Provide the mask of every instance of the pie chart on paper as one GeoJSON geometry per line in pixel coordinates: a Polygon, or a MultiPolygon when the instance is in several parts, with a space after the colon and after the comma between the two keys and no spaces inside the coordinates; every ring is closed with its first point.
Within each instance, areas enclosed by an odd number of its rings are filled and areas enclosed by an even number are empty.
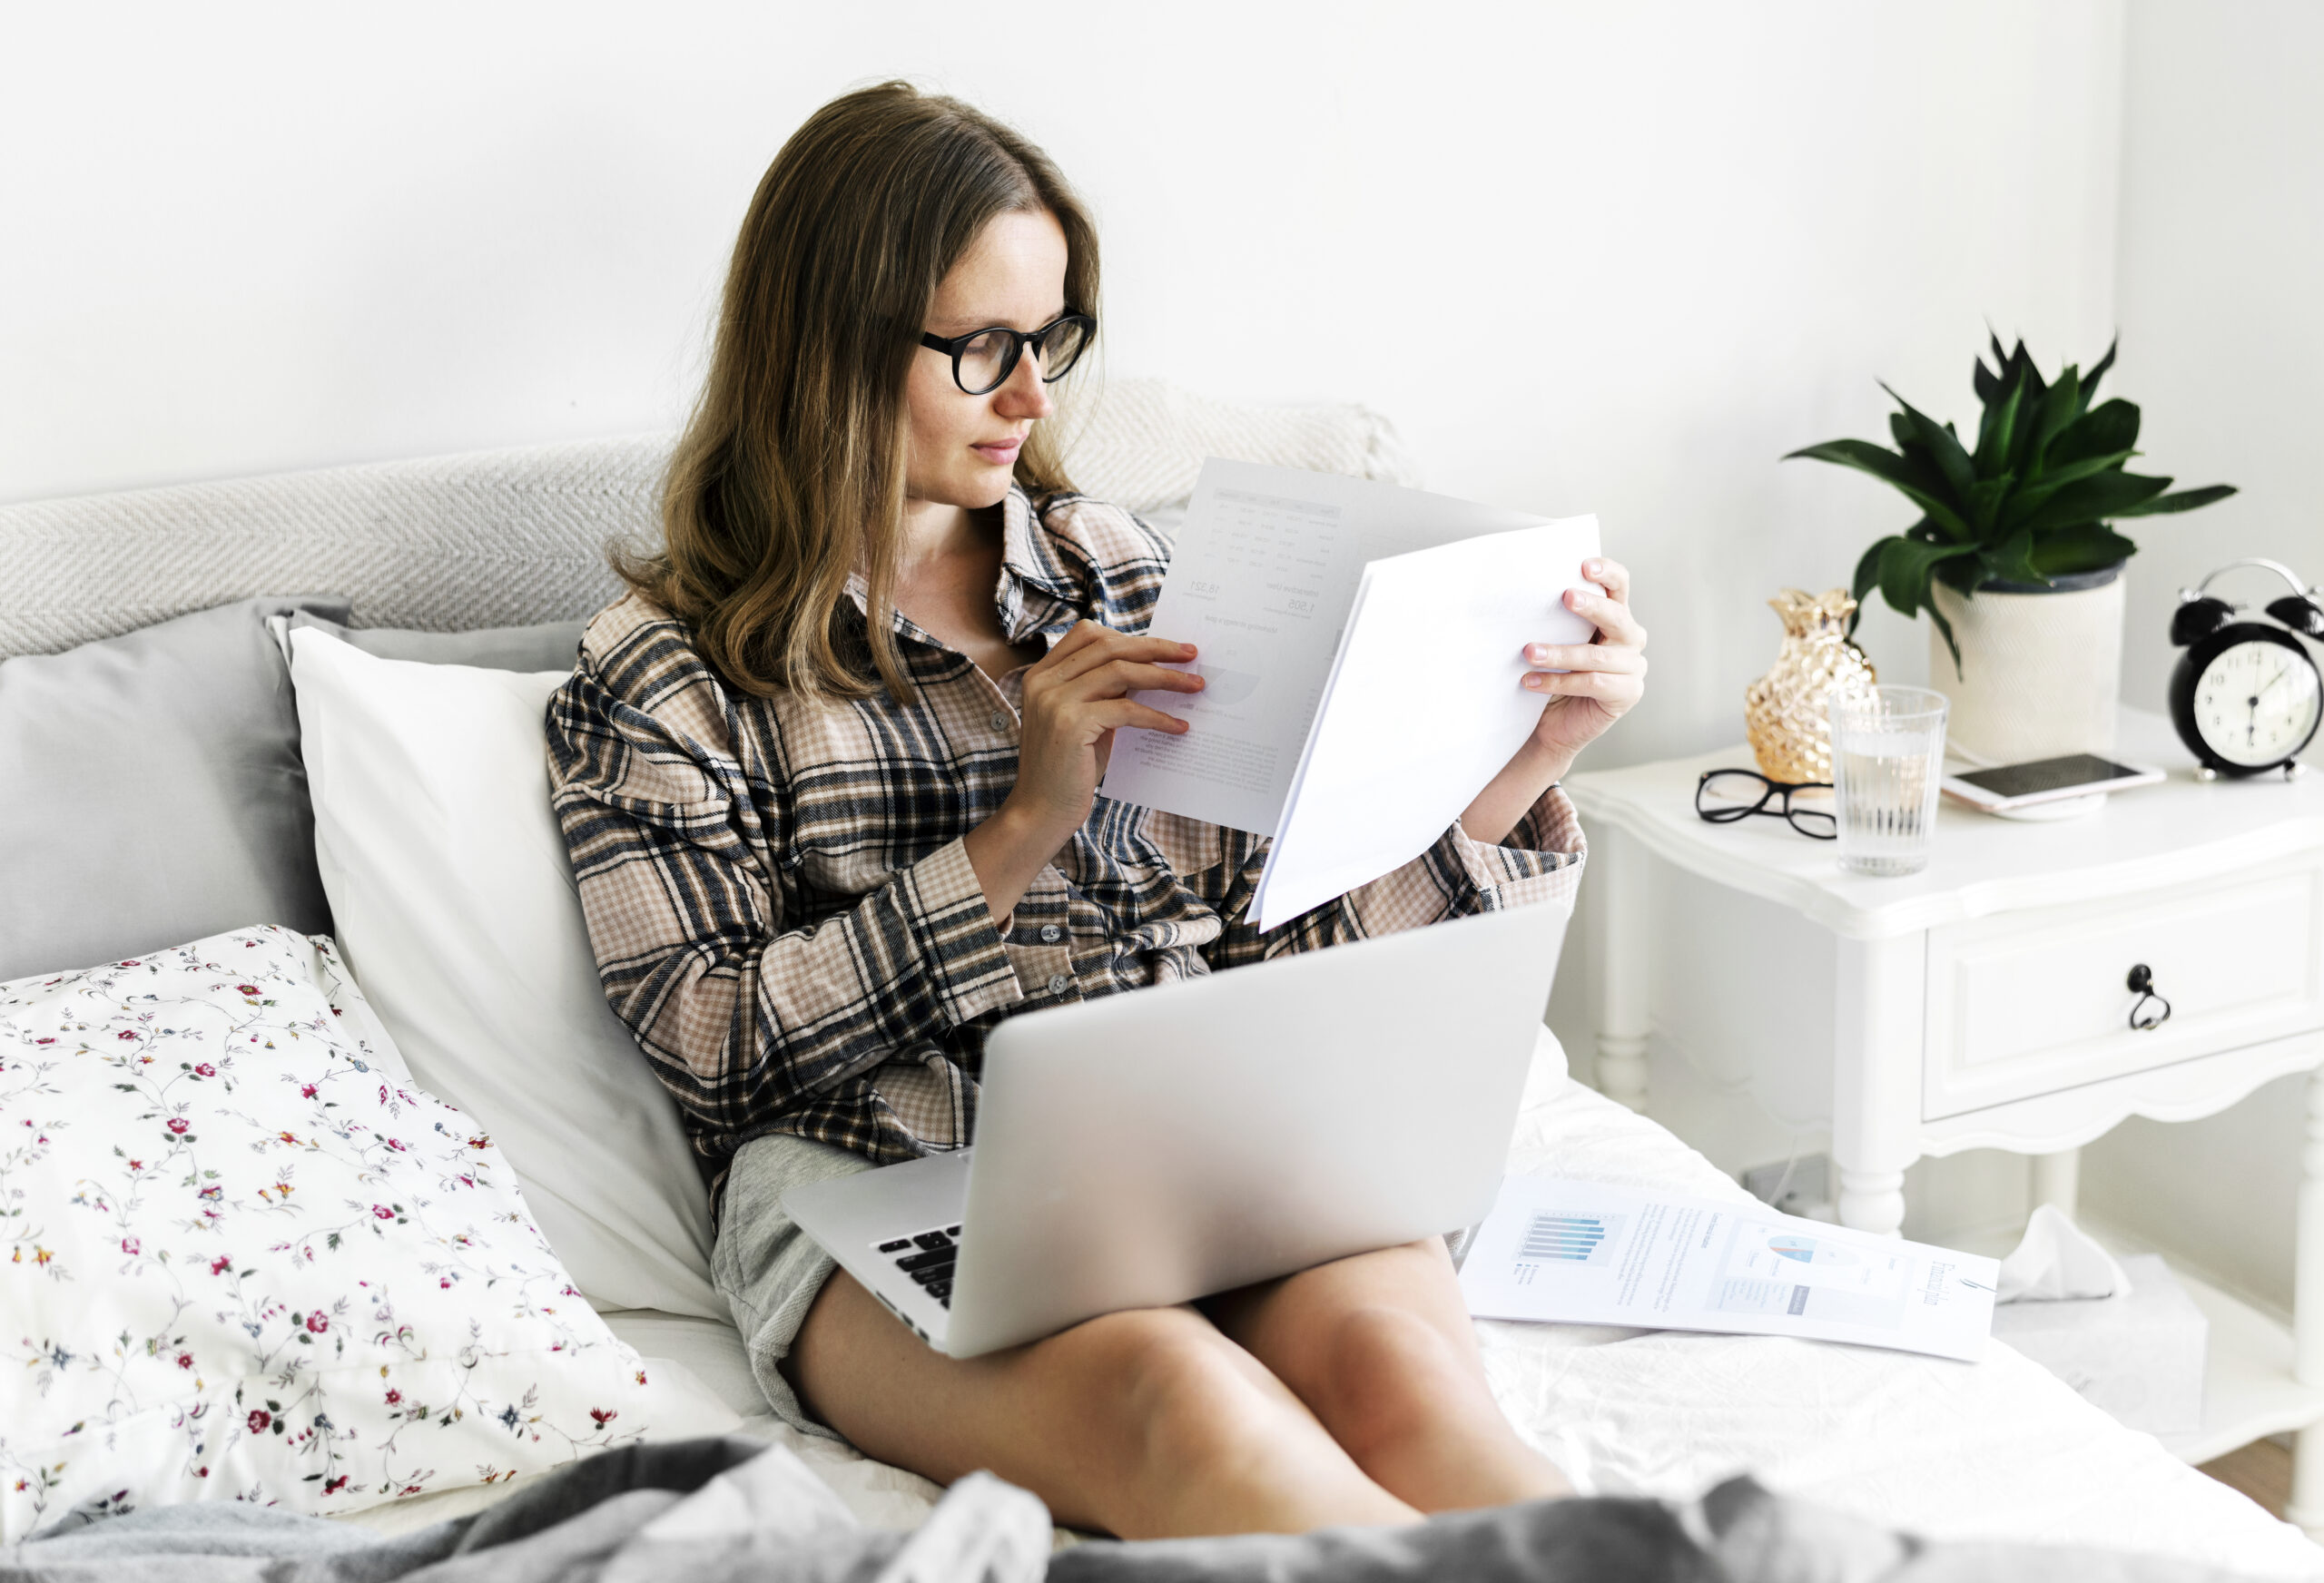
{"type": "Polygon", "coordinates": [[[1804,1263],[1820,1262],[1828,1266],[1861,1264],[1861,1259],[1848,1250],[1807,1236],[1792,1234],[1778,1234],[1768,1238],[1768,1250],[1782,1257],[1804,1263]]]}

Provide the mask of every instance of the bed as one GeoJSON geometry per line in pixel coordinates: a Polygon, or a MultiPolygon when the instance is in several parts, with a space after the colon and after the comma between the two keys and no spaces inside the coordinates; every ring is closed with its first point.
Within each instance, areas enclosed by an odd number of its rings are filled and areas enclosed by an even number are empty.
{"type": "MultiPolygon", "coordinates": [[[[1482,1322],[1478,1327],[1496,1392],[1521,1431],[1589,1492],[1691,1498],[1729,1474],[1748,1470],[1772,1490],[1932,1539],[1991,1539],[2149,1551],[2270,1578],[2324,1575],[2324,1556],[2299,1531],[2170,1456],[2152,1437],[2126,1431],[2043,1369],[2000,1343],[1976,1366],[1809,1342],[1482,1322]]],[[[1521,1114],[1509,1168],[1745,1200],[1742,1189],[1661,1127],[1570,1079],[1557,1042],[1544,1031],[1521,1114]]],[[[940,1491],[929,1481],[781,1425],[759,1403],[736,1331],[714,1322],[635,1312],[607,1314],[612,1328],[644,1353],[681,1364],[736,1407],[747,1432],[797,1451],[867,1524],[908,1529],[924,1519],[940,1491]]],[[[349,1519],[398,1532],[505,1498],[507,1489],[456,1490],[349,1519]]]]}
{"type": "MultiPolygon", "coordinates": [[[[1692,1497],[1728,1473],[1748,1470],[1775,1490],[1932,1538],[1985,1538],[2132,1549],[2270,1577],[2324,1576],[2324,1549],[2092,1407],[2054,1377],[1998,1342],[1976,1366],[1806,1342],[1483,1322],[1479,1329],[1495,1391],[1514,1421],[1587,1492],[1692,1497]]],[[[649,526],[664,437],[640,437],[0,508],[0,552],[18,572],[0,592],[0,655],[51,652],[254,593],[330,588],[352,597],[352,624],[454,630],[581,617],[608,596],[603,544],[649,526]]],[[[1073,465],[1088,489],[1163,516],[1189,491],[1201,456],[1212,452],[1412,482],[1410,467],[1386,423],[1358,408],[1240,408],[1134,382],[1078,417],[1073,465]]],[[[1664,1129],[1575,1083],[1545,1029],[1517,1127],[1509,1169],[1740,1198],[1741,1189],[1664,1129]]],[[[928,1481],[785,1428],[765,1411],[734,1328],[714,1317],[630,1308],[606,1313],[606,1323],[642,1354],[682,1370],[733,1409],[747,1433],[788,1444],[868,1523],[916,1525],[939,1493],[928,1481]]],[[[350,1517],[376,1529],[408,1529],[507,1497],[505,1482],[446,1490],[350,1517]]]]}

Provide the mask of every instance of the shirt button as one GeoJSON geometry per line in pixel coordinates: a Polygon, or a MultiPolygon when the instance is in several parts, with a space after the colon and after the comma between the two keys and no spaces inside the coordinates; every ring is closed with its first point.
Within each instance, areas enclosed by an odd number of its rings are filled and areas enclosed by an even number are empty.
{"type": "Polygon", "coordinates": [[[1042,926],[1039,931],[1039,938],[1043,943],[1053,944],[1061,939],[1063,931],[1060,927],[1053,924],[1042,926]]]}
{"type": "Polygon", "coordinates": [[[1009,725],[1009,717],[1004,713],[996,711],[990,718],[990,725],[991,730],[998,733],[1006,733],[1009,725]]]}
{"type": "Polygon", "coordinates": [[[1070,983],[1069,976],[1062,972],[1052,976],[1048,981],[1048,990],[1052,994],[1063,994],[1070,983]]]}

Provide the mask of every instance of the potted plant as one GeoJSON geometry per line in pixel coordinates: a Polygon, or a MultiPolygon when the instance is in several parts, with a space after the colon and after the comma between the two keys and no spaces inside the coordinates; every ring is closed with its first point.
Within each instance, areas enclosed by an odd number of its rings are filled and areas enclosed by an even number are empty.
{"type": "Polygon", "coordinates": [[[1973,381],[1984,409],[1974,447],[1889,390],[1900,409],[1889,420],[1896,450],[1855,438],[1829,441],[1788,454],[1861,469],[1897,488],[1922,515],[1909,528],[1875,542],[1858,563],[1852,589],[1859,604],[1875,586],[1899,614],[1931,615],[1931,684],[1951,697],[1949,736],[1966,756],[2006,763],[2075,752],[2112,752],[2121,657],[2123,565],[2137,547],[2110,525],[2123,518],[2190,511],[2235,493],[2224,484],[2169,494],[2171,478],[2129,473],[2142,418],[2138,407],[2118,398],[2093,405],[2093,393],[2116,356],[2112,346],[2085,377],[2068,365],[2054,384],[2045,382],[2021,342],[2007,353],[1993,337],[1994,369],[1978,358],[1973,381]]]}

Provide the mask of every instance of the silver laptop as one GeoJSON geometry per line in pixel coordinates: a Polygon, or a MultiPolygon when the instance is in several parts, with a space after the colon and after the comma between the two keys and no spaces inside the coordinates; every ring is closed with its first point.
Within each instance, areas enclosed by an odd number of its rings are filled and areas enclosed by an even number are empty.
{"type": "Polygon", "coordinates": [[[1567,909],[1541,904],[1464,919],[1163,986],[1021,1015],[1001,1023],[988,1041],[975,1146],[793,1189],[783,1202],[801,1227],[934,1349],[962,1359],[1044,1336],[1101,1313],[1171,1304],[1479,1222],[1493,1203],[1562,939],[1567,909]]]}

